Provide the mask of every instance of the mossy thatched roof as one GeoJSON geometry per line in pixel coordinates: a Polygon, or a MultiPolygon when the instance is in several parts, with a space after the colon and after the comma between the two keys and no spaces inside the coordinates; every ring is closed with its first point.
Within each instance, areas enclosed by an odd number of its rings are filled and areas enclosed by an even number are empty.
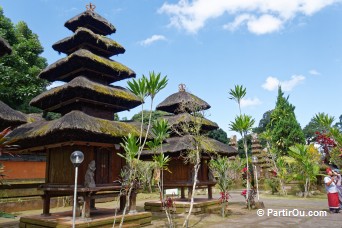
{"type": "Polygon", "coordinates": [[[50,121],[39,121],[22,125],[11,132],[8,137],[12,139],[16,139],[16,144],[20,146],[23,149],[52,144],[74,141],[76,141],[110,143],[118,143],[122,142],[122,138],[130,133],[139,137],[140,128],[132,124],[115,121],[111,121],[89,116],[79,111],[73,111],[58,119],[50,121]]]}
{"type": "Polygon", "coordinates": [[[57,42],[52,46],[54,50],[68,54],[68,55],[79,49],[85,49],[90,51],[95,54],[106,57],[109,57],[115,55],[122,54],[126,51],[121,45],[114,41],[104,36],[93,33],[92,31],[86,28],[78,28],[73,36],[71,36],[57,42]]]}
{"type": "Polygon", "coordinates": [[[44,92],[31,100],[30,105],[37,107],[41,109],[46,110],[52,107],[56,108],[53,110],[47,110],[49,111],[58,112],[59,106],[57,105],[70,100],[74,98],[84,98],[85,100],[94,101],[101,103],[108,106],[113,107],[113,112],[118,112],[134,108],[141,104],[141,102],[139,98],[128,90],[119,86],[109,86],[94,82],[84,77],[80,76],[74,79],[68,83],[63,85],[44,92]]]}
{"type": "Polygon", "coordinates": [[[172,115],[168,115],[160,117],[163,118],[168,121],[168,122],[171,127],[172,128],[176,128],[181,130],[182,127],[186,127],[181,125],[192,125],[197,124],[201,125],[201,129],[204,131],[209,131],[214,130],[219,128],[217,124],[205,118],[195,117],[192,115],[188,113],[180,113],[182,114],[172,115]]]}
{"type": "Polygon", "coordinates": [[[8,127],[14,127],[18,126],[27,122],[27,118],[24,114],[13,109],[6,104],[1,101],[0,102],[0,131],[8,127]]]}
{"type": "MultiPolygon", "coordinates": [[[[184,135],[186,136],[178,137],[172,137],[165,140],[167,141],[163,144],[162,148],[164,153],[180,153],[195,149],[195,140],[193,136],[189,135],[184,135]]],[[[237,150],[234,148],[228,145],[207,137],[202,137],[200,144],[202,152],[211,153],[216,153],[227,156],[233,156],[237,155],[237,150]]],[[[154,154],[154,152],[149,150],[146,150],[142,152],[142,156],[146,156],[148,157],[154,154]]],[[[159,152],[161,151],[157,151],[157,153],[159,152]]]]}
{"type": "Polygon", "coordinates": [[[72,18],[65,23],[65,27],[69,29],[74,32],[80,27],[88,28],[89,29],[95,33],[102,35],[108,35],[114,33],[115,33],[116,30],[114,26],[104,18],[95,12],[88,10],[72,18]]]}
{"type": "Polygon", "coordinates": [[[122,64],[112,60],[98,56],[87,50],[81,49],[72,54],[50,65],[42,71],[39,75],[39,77],[47,80],[52,82],[57,80],[61,81],[68,82],[78,76],[82,75],[94,81],[98,81],[109,84],[118,81],[129,78],[135,77],[137,75],[132,70],[122,64]]]}
{"type": "Polygon", "coordinates": [[[188,112],[190,113],[196,111],[206,110],[210,108],[211,107],[208,103],[194,95],[185,91],[180,91],[178,92],[173,94],[168,97],[157,106],[156,109],[159,110],[165,111],[171,113],[176,113],[174,114],[188,112]]]}
{"type": "Polygon", "coordinates": [[[11,54],[12,50],[10,46],[6,40],[1,37],[0,38],[0,57],[6,54],[11,54]]]}

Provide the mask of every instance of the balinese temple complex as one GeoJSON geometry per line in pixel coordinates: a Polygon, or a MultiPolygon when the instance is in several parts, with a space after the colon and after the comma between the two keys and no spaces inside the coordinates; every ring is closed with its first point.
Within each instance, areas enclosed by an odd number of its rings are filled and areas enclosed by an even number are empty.
{"type": "MultiPolygon", "coordinates": [[[[163,153],[171,158],[168,167],[171,172],[164,172],[164,177],[163,181],[165,189],[176,188],[181,188],[181,198],[185,200],[185,189],[188,188],[188,197],[192,195],[193,177],[193,164],[185,163],[184,158],[189,151],[195,149],[195,137],[184,129],[184,126],[200,126],[200,133],[204,134],[207,132],[218,128],[217,124],[203,117],[196,117],[192,114],[211,108],[209,104],[201,99],[185,90],[185,85],[181,84],[179,87],[179,92],[172,94],[159,104],[156,109],[170,113],[171,114],[160,117],[167,120],[171,128],[171,132],[170,137],[162,144],[163,153]]],[[[231,157],[237,155],[237,150],[230,146],[208,137],[201,137],[200,150],[202,155],[201,160],[201,164],[197,179],[196,186],[208,189],[208,199],[212,199],[212,188],[216,183],[208,167],[208,161],[218,155],[231,157]]],[[[142,160],[149,160],[154,155],[154,151],[143,151],[142,156],[142,160]]]]}
{"type": "Polygon", "coordinates": [[[90,210],[98,193],[105,192],[117,195],[122,186],[119,182],[121,169],[125,165],[123,159],[117,154],[124,151],[118,144],[122,142],[122,138],[130,133],[139,136],[140,128],[128,123],[113,121],[115,113],[133,108],[141,104],[139,98],[123,87],[109,85],[118,81],[136,76],[132,70],[120,63],[109,58],[115,55],[122,54],[126,51],[120,44],[106,37],[116,31],[113,25],[94,11],[94,6],[90,4],[86,11],[72,18],[65,23],[65,27],[72,31],[73,35],[57,42],[52,46],[56,51],[66,54],[65,57],[50,65],[39,74],[40,78],[45,79],[51,82],[62,81],[67,84],[46,91],[31,100],[30,104],[47,112],[61,113],[61,118],[50,121],[42,120],[20,126],[11,133],[10,137],[15,138],[22,152],[30,152],[45,153],[47,157],[45,184],[40,187],[44,192],[44,198],[43,215],[50,215],[50,198],[60,196],[73,196],[75,170],[70,160],[71,152],[78,150],[84,152],[84,162],[79,166],[78,185],[78,195],[84,199],[84,217],[90,217],[90,210]],[[95,186],[86,186],[85,177],[89,164],[93,164],[95,160],[95,168],[94,175],[95,186]]]}

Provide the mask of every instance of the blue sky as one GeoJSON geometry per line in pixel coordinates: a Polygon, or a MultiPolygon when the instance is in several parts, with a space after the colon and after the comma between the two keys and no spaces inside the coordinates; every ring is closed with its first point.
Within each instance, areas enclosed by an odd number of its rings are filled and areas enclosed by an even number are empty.
{"type": "MultiPolygon", "coordinates": [[[[317,112],[325,112],[337,119],[342,113],[341,103],[342,67],[342,0],[187,0],[164,1],[160,0],[93,0],[96,7],[95,11],[111,22],[116,27],[117,32],[109,36],[125,47],[126,53],[112,58],[135,70],[138,78],[143,74],[148,75],[149,71],[156,71],[168,76],[169,84],[156,98],[156,104],[178,90],[178,84],[183,83],[187,85],[187,90],[208,102],[213,107],[206,113],[208,118],[218,123],[220,127],[232,135],[227,126],[238,113],[238,105],[228,98],[228,91],[236,85],[241,84],[247,88],[247,95],[243,101],[242,112],[254,116],[257,125],[264,112],[274,108],[277,95],[277,86],[281,84],[285,94],[289,96],[289,101],[296,107],[295,112],[299,122],[303,128],[317,112]]],[[[88,1],[76,0],[63,1],[59,0],[0,0],[0,4],[3,8],[5,15],[15,23],[21,20],[25,21],[33,32],[37,34],[44,48],[42,56],[46,58],[50,64],[63,57],[52,49],[51,45],[73,33],[63,26],[67,20],[84,11],[88,1]]],[[[128,112],[119,113],[120,117],[130,117],[141,110],[141,106],[128,112]]],[[[116,84],[126,86],[127,80],[116,84]]]]}

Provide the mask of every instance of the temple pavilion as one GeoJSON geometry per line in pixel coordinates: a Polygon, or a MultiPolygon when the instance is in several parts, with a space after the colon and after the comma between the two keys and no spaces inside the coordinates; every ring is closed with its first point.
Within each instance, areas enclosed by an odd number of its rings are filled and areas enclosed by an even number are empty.
{"type": "MultiPolygon", "coordinates": [[[[168,121],[172,131],[169,138],[162,144],[163,153],[173,159],[169,162],[168,167],[171,172],[164,172],[164,189],[177,188],[181,188],[181,198],[185,199],[185,188],[188,188],[188,197],[192,195],[193,177],[193,164],[185,163],[184,158],[189,151],[195,149],[195,137],[189,132],[184,130],[184,126],[191,127],[196,125],[200,126],[200,134],[204,134],[210,130],[219,129],[217,124],[203,117],[197,117],[193,115],[196,112],[206,110],[210,108],[209,104],[201,99],[185,90],[185,85],[181,84],[179,87],[179,92],[172,94],[159,104],[155,109],[171,113],[162,117],[168,121]]],[[[216,183],[208,167],[208,161],[218,155],[231,157],[237,155],[237,150],[230,146],[208,137],[201,137],[200,150],[202,155],[201,160],[201,164],[196,185],[197,187],[208,188],[208,199],[212,199],[212,188],[216,183]]],[[[154,155],[154,151],[143,151],[142,155],[142,159],[149,160],[154,155]]]]}
{"type": "MultiPolygon", "coordinates": [[[[56,51],[66,54],[65,57],[50,65],[39,74],[40,78],[45,79],[51,82],[58,81],[64,81],[64,85],[46,91],[31,100],[30,105],[37,107],[47,112],[61,113],[61,118],[50,121],[42,120],[20,126],[12,132],[10,136],[16,139],[16,144],[20,145],[22,151],[46,153],[47,159],[45,184],[40,187],[44,192],[44,198],[43,215],[49,215],[51,197],[73,195],[75,173],[73,165],[69,159],[72,152],[78,149],[84,153],[84,162],[79,166],[78,185],[78,195],[83,198],[85,210],[83,216],[90,217],[90,209],[94,204],[96,196],[102,192],[111,193],[116,196],[121,188],[119,181],[121,168],[125,165],[123,160],[118,154],[123,149],[118,145],[128,133],[139,135],[140,129],[128,123],[113,121],[115,113],[133,108],[141,104],[139,98],[123,87],[110,85],[121,80],[136,77],[135,72],[124,65],[111,59],[113,55],[123,54],[125,50],[121,45],[106,36],[117,31],[113,25],[94,11],[94,7],[90,4],[86,11],[72,18],[65,23],[65,27],[72,31],[73,35],[57,42],[52,46],[56,51]],[[86,187],[84,183],[88,164],[94,160],[96,168],[94,175],[96,187],[86,187]]],[[[119,199],[124,200],[124,196],[119,199]]]]}

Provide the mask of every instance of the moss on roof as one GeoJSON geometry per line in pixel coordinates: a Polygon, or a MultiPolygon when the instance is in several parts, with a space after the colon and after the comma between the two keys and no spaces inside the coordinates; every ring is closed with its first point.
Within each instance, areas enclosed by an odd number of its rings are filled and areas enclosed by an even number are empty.
{"type": "Polygon", "coordinates": [[[123,108],[120,110],[114,110],[119,111],[130,109],[135,107],[141,104],[140,99],[135,95],[128,90],[119,86],[109,86],[94,82],[84,77],[80,76],[74,79],[68,83],[58,87],[56,87],[39,95],[30,101],[30,105],[40,108],[44,110],[48,108],[58,104],[64,101],[72,99],[76,97],[83,98],[113,105],[117,105],[123,108]]]}
{"type": "Polygon", "coordinates": [[[93,77],[94,81],[101,80],[105,80],[108,84],[117,81],[128,78],[135,77],[135,73],[132,70],[120,63],[109,59],[98,56],[89,51],[84,49],[81,49],[68,56],[50,65],[42,71],[39,75],[39,77],[52,81],[60,80],[66,82],[70,81],[76,77],[82,75],[89,77],[93,77]]]}
{"type": "Polygon", "coordinates": [[[130,133],[139,137],[140,132],[140,128],[133,124],[115,121],[111,121],[89,116],[80,111],[73,111],[58,119],[50,121],[40,121],[22,125],[14,130],[12,132],[9,136],[11,138],[16,139],[16,143],[24,149],[32,147],[64,142],[73,141],[83,141],[113,143],[121,142],[123,137],[128,135],[130,133]]]}
{"type": "Polygon", "coordinates": [[[13,127],[23,124],[27,122],[27,118],[26,115],[13,109],[6,104],[4,102],[0,101],[0,131],[10,126],[13,127]]]}
{"type": "Polygon", "coordinates": [[[75,51],[83,48],[88,50],[94,53],[105,57],[109,57],[113,55],[122,54],[125,52],[125,49],[117,42],[102,35],[97,34],[86,28],[80,28],[77,29],[74,35],[66,38],[55,43],[52,47],[57,51],[65,53],[70,54],[75,51]]]}
{"type": "Polygon", "coordinates": [[[114,33],[116,30],[114,26],[108,21],[104,18],[98,14],[96,12],[88,10],[72,18],[65,23],[65,27],[69,29],[74,32],[80,27],[84,27],[89,29],[96,33],[103,35],[108,35],[114,33]]]}
{"type": "Polygon", "coordinates": [[[180,91],[178,92],[173,94],[169,96],[163,101],[159,104],[157,105],[156,109],[172,113],[181,113],[199,111],[206,110],[210,108],[210,105],[206,102],[198,97],[192,94],[185,91],[180,91]]]}

